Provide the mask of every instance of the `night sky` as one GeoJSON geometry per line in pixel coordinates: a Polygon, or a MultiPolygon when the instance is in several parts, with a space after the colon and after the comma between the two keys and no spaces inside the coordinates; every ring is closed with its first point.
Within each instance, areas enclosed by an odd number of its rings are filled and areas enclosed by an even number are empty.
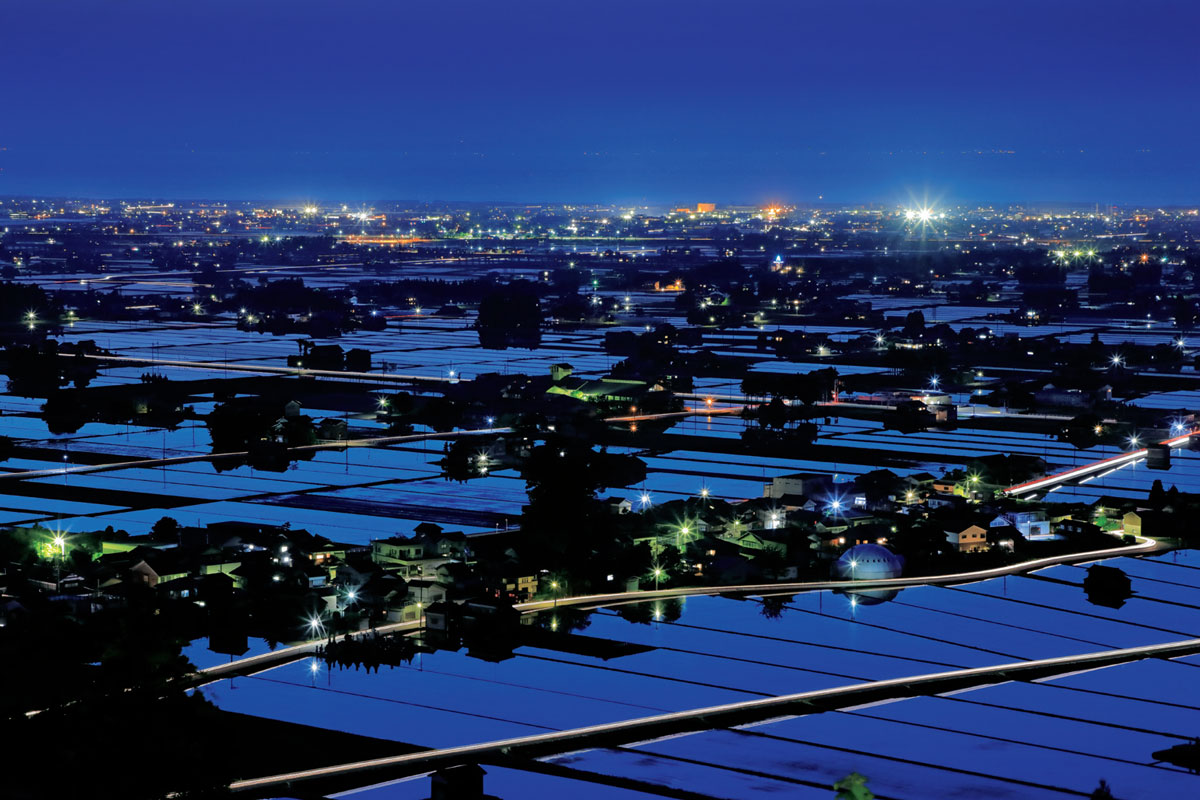
{"type": "Polygon", "coordinates": [[[877,1],[475,0],[416,2],[409,0],[38,0],[0,3],[0,194],[266,199],[285,201],[484,200],[682,203],[906,201],[1044,201],[1196,203],[1200,198],[1200,50],[1195,43],[1200,7],[1198,0],[877,1]]]}

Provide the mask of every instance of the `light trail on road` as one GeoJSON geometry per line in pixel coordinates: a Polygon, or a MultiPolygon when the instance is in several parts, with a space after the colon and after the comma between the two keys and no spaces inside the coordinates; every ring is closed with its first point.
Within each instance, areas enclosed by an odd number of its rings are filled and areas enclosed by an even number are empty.
{"type": "Polygon", "coordinates": [[[411,775],[454,764],[471,763],[512,756],[544,757],[605,745],[653,740],[668,735],[760,722],[773,717],[802,715],[886,700],[925,695],[1022,678],[1035,680],[1149,658],[1173,658],[1200,652],[1200,639],[1188,639],[1174,642],[1023,661],[880,680],[674,712],[554,732],[417,752],[232,782],[230,790],[234,792],[276,791],[312,780],[349,777],[358,773],[391,768],[411,775]]]}
{"type": "MultiPolygon", "coordinates": [[[[1086,477],[1102,470],[1111,471],[1145,458],[1149,448],[1141,448],[1037,479],[1012,486],[1002,490],[1005,495],[1017,495],[1026,494],[1048,488],[1052,489],[1070,481],[1086,477]]],[[[1158,444],[1174,448],[1186,445],[1196,433],[1189,433],[1162,441],[1158,444]]]]}
{"type": "MultiPolygon", "coordinates": [[[[563,597],[514,604],[513,608],[523,614],[571,607],[584,609],[693,596],[725,594],[757,595],[761,596],[832,590],[864,590],[968,583],[1058,565],[1155,552],[1162,547],[1157,541],[1143,538],[1135,544],[1080,553],[1036,559],[1007,566],[974,571],[928,576],[871,580],[808,581],[800,582],[709,586],[689,586],[563,597]]],[[[312,654],[326,641],[319,639],[199,670],[198,686],[227,676],[253,673],[312,654]]],[[[350,635],[392,634],[420,630],[419,620],[393,623],[350,635]]]]}

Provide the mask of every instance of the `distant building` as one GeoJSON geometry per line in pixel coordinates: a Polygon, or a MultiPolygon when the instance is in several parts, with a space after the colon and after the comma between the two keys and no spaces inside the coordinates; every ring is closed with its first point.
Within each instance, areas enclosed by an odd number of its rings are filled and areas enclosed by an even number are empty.
{"type": "Polygon", "coordinates": [[[348,426],[346,420],[337,418],[325,418],[320,423],[317,430],[317,438],[322,440],[333,441],[341,441],[346,439],[348,435],[348,426]]]}
{"type": "Polygon", "coordinates": [[[549,388],[546,394],[557,394],[592,403],[606,403],[625,404],[637,402],[650,387],[643,381],[610,378],[592,380],[564,377],[549,388]]]}
{"type": "Polygon", "coordinates": [[[1170,469],[1171,461],[1171,449],[1169,445],[1158,443],[1152,443],[1147,448],[1147,456],[1146,461],[1148,469],[1166,470],[1170,469]]]}
{"type": "Polygon", "coordinates": [[[374,562],[386,568],[396,568],[404,578],[423,576],[433,572],[446,561],[461,561],[469,557],[466,536],[460,532],[443,532],[438,526],[423,522],[412,537],[395,536],[372,541],[371,557],[374,562]]]}
{"type": "Polygon", "coordinates": [[[1092,391],[1059,388],[1052,384],[1047,384],[1033,395],[1037,405],[1068,408],[1085,409],[1093,408],[1099,403],[1111,400],[1112,387],[1106,384],[1092,391]]]}
{"type": "Polygon", "coordinates": [[[764,497],[777,499],[789,495],[801,496],[809,498],[821,498],[829,494],[833,488],[833,480],[831,475],[820,473],[794,473],[787,475],[774,477],[769,484],[764,485],[764,497]]]}

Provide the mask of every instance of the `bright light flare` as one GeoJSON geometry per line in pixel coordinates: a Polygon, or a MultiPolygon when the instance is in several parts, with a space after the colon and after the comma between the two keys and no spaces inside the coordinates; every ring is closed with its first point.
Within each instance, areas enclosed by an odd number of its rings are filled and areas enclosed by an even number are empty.
{"type": "Polygon", "coordinates": [[[923,206],[904,210],[904,219],[908,222],[913,223],[917,223],[923,226],[928,226],[936,219],[945,219],[944,213],[939,215],[932,207],[923,206]]]}

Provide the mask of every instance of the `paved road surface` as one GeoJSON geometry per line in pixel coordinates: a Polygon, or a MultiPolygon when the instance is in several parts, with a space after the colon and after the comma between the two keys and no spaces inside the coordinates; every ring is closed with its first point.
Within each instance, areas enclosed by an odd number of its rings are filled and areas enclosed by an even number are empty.
{"type": "MultiPolygon", "coordinates": [[[[1016,496],[1052,489],[1068,482],[1085,478],[1103,471],[1115,469],[1126,466],[1146,457],[1149,448],[1141,448],[1046,476],[1009,487],[1003,490],[1005,494],[1016,496]]],[[[1193,432],[1161,441],[1159,444],[1173,448],[1186,446],[1197,433],[1193,432]]]]}
{"type": "MultiPolygon", "coordinates": [[[[1074,554],[1031,560],[1008,566],[982,570],[921,577],[884,579],[869,581],[807,581],[803,582],[678,587],[611,593],[573,596],[525,602],[513,606],[522,613],[531,613],[569,607],[585,609],[681,597],[723,594],[772,595],[829,590],[865,590],[968,583],[1066,563],[1075,563],[1122,556],[1147,554],[1158,550],[1162,546],[1154,540],[1142,539],[1137,544],[1074,554]]],[[[202,669],[199,675],[198,685],[235,675],[251,674],[311,655],[325,642],[324,638],[202,669]]],[[[420,620],[387,624],[373,628],[376,633],[402,633],[419,630],[420,620]]],[[[367,631],[356,635],[372,633],[367,631]]]]}

